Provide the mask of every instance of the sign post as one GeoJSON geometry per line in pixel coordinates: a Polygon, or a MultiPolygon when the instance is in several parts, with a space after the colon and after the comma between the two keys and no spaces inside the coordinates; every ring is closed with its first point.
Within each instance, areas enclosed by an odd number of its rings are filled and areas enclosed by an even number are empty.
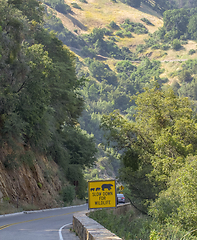
{"type": "Polygon", "coordinates": [[[116,207],[117,202],[116,195],[116,181],[114,180],[100,180],[96,181],[89,181],[88,184],[88,208],[90,209],[103,208],[107,208],[116,207]]]}

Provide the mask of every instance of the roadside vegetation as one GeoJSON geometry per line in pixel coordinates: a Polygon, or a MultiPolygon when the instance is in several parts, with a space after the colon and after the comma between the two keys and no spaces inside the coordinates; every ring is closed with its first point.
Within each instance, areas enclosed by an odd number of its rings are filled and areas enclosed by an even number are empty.
{"type": "Polygon", "coordinates": [[[121,216],[119,220],[111,215],[104,212],[98,212],[97,220],[106,227],[126,239],[176,239],[196,239],[196,195],[192,194],[196,187],[196,107],[196,73],[195,69],[196,63],[195,56],[191,57],[196,52],[195,48],[189,49],[188,43],[196,39],[195,34],[196,30],[193,24],[195,20],[196,9],[174,9],[159,5],[157,1],[157,8],[163,15],[163,26],[151,33],[149,28],[155,25],[147,18],[140,18],[141,22],[135,23],[127,17],[121,22],[111,20],[105,27],[93,28],[88,33],[75,35],[83,39],[83,44],[78,46],[77,72],[78,76],[86,76],[89,80],[80,91],[86,102],[86,109],[80,119],[81,127],[89,133],[93,133],[98,145],[99,152],[98,157],[99,167],[85,172],[86,179],[99,179],[105,171],[107,161],[111,163],[113,167],[118,166],[119,181],[128,187],[127,196],[132,204],[143,213],[140,218],[132,218],[133,215],[121,216]],[[144,43],[139,42],[134,49],[123,45],[123,41],[131,43],[135,39],[143,39],[144,43]],[[160,60],[168,61],[172,56],[177,62],[175,70],[169,69],[170,63],[166,62],[162,64],[160,60]],[[191,60],[178,61],[183,52],[191,60]],[[121,219],[124,224],[118,231],[116,226],[120,226],[121,219]],[[124,228],[126,222],[132,227],[124,228]]]}
{"type": "Polygon", "coordinates": [[[170,224],[160,224],[149,216],[144,215],[135,213],[131,210],[124,215],[113,215],[113,211],[102,209],[104,210],[99,210],[90,212],[89,216],[102,225],[118,236],[125,240],[129,240],[133,239],[140,240],[140,239],[147,240],[162,240],[166,239],[175,240],[179,239],[186,240],[196,240],[197,237],[192,236],[192,230],[188,232],[179,227],[174,226],[170,224]]]}
{"type": "MultiPolygon", "coordinates": [[[[197,117],[196,112],[197,90],[196,51],[197,31],[196,25],[197,17],[197,9],[194,1],[185,1],[185,6],[191,5],[191,8],[180,8],[175,0],[172,6],[169,1],[103,0],[99,2],[73,1],[44,0],[42,5],[34,0],[28,0],[27,9],[24,1],[5,1],[0,2],[0,54],[1,80],[0,101],[1,105],[0,118],[0,139],[1,149],[7,149],[6,154],[1,160],[4,167],[10,171],[19,167],[23,164],[33,168],[36,154],[41,154],[56,162],[61,170],[61,180],[65,183],[58,195],[61,204],[71,204],[75,198],[84,199],[86,195],[86,180],[118,177],[119,182],[125,186],[127,198],[142,213],[140,217],[131,212],[124,216],[116,217],[104,211],[95,212],[96,220],[125,239],[196,239],[197,213],[196,184],[197,154],[197,117]],[[111,14],[116,11],[116,16],[111,14]]],[[[37,187],[42,190],[42,183],[37,182],[37,187]]],[[[45,176],[50,181],[51,175],[46,172],[45,176]]]]}
{"type": "MultiPolygon", "coordinates": [[[[97,151],[93,137],[79,127],[78,120],[84,108],[84,101],[79,92],[86,81],[84,77],[78,78],[75,72],[75,56],[56,36],[54,32],[50,32],[43,27],[44,8],[40,3],[35,0],[23,1],[9,1],[4,0],[0,2],[0,107],[0,140],[1,162],[3,170],[14,172],[24,166],[33,172],[36,163],[43,164],[41,156],[45,156],[49,161],[53,161],[58,166],[61,173],[62,186],[66,186],[77,187],[72,199],[67,199],[66,194],[69,190],[65,188],[62,201],[70,203],[75,196],[81,199],[85,199],[86,189],[86,182],[83,176],[83,168],[92,166],[96,159],[95,155],[97,151]]],[[[50,182],[53,176],[53,172],[47,172],[47,166],[43,165],[42,170],[46,182],[50,182]]],[[[7,196],[11,201],[16,202],[17,196],[17,192],[11,196],[7,196]]],[[[38,181],[36,188],[42,189],[42,182],[38,181]]]]}

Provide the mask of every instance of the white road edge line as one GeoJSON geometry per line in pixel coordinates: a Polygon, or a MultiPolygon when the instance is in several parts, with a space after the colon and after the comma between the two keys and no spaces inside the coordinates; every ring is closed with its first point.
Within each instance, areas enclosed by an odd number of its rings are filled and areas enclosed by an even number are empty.
{"type": "Polygon", "coordinates": [[[73,224],[71,223],[64,225],[59,229],[59,240],[64,240],[62,236],[62,229],[67,226],[73,224]]]}
{"type": "Polygon", "coordinates": [[[19,212],[15,213],[7,214],[0,215],[0,219],[2,217],[6,217],[16,215],[25,214],[36,213],[48,211],[58,210],[62,209],[73,208],[84,206],[87,204],[82,204],[80,205],[71,206],[65,207],[56,208],[48,209],[37,210],[31,211],[27,211],[19,212]]]}

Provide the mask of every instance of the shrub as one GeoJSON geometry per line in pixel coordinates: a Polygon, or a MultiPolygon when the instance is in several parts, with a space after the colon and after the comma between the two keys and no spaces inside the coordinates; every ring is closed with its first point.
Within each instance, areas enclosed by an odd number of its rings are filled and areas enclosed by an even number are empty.
{"type": "Polygon", "coordinates": [[[109,36],[112,35],[113,32],[110,30],[106,28],[103,28],[104,34],[109,36]]]}
{"type": "Polygon", "coordinates": [[[66,203],[70,203],[71,204],[75,197],[75,187],[70,185],[66,186],[65,188],[63,188],[61,193],[63,201],[66,203]]]}
{"type": "Polygon", "coordinates": [[[81,53],[84,57],[88,57],[92,58],[96,57],[96,53],[93,49],[89,48],[87,47],[89,46],[84,46],[83,48],[82,46],[81,53]]]}
{"type": "Polygon", "coordinates": [[[140,53],[144,51],[145,49],[145,45],[143,44],[139,44],[136,49],[136,52],[140,53]]]}
{"type": "Polygon", "coordinates": [[[134,30],[134,33],[139,34],[147,34],[148,32],[148,31],[144,25],[143,24],[141,25],[137,25],[134,30]]]}
{"type": "Polygon", "coordinates": [[[20,163],[25,164],[31,167],[33,166],[33,161],[35,157],[33,152],[31,151],[25,151],[25,152],[20,154],[19,159],[20,163]]]}
{"type": "Polygon", "coordinates": [[[118,40],[113,36],[110,36],[109,39],[110,40],[114,42],[118,40]]]}
{"type": "Polygon", "coordinates": [[[120,30],[115,33],[115,34],[120,37],[123,37],[123,33],[125,33],[121,30],[120,30]]]}
{"type": "Polygon", "coordinates": [[[172,43],[172,48],[177,51],[181,48],[181,44],[179,40],[178,39],[174,39],[172,43]]]}
{"type": "Polygon", "coordinates": [[[124,36],[127,37],[131,38],[132,37],[134,36],[130,33],[132,32],[126,31],[125,33],[124,31],[124,36]]]}
{"type": "Polygon", "coordinates": [[[161,44],[161,49],[163,50],[167,50],[171,47],[167,44],[163,44],[162,46],[161,44]]]}
{"type": "Polygon", "coordinates": [[[181,72],[179,76],[180,83],[181,82],[191,82],[192,78],[191,74],[189,70],[185,70],[181,71],[181,72]]]}
{"type": "Polygon", "coordinates": [[[125,29],[127,31],[133,32],[137,34],[147,34],[148,32],[147,28],[141,23],[139,23],[131,22],[130,19],[125,19],[124,23],[120,25],[122,26],[121,27],[125,29]]]}
{"type": "Polygon", "coordinates": [[[196,51],[194,49],[190,49],[189,51],[189,55],[193,55],[196,51]]]}
{"type": "Polygon", "coordinates": [[[113,29],[119,29],[119,26],[113,21],[111,21],[109,25],[109,27],[111,27],[113,29]]]}
{"type": "Polygon", "coordinates": [[[140,19],[148,25],[154,26],[154,24],[150,22],[147,18],[142,18],[140,19]]]}
{"type": "Polygon", "coordinates": [[[83,3],[89,3],[85,0],[78,0],[83,3]]]}
{"type": "Polygon", "coordinates": [[[41,190],[42,187],[42,183],[38,182],[37,185],[41,190]]]}
{"type": "Polygon", "coordinates": [[[155,228],[156,229],[152,229],[150,235],[150,240],[163,240],[170,239],[177,240],[175,239],[190,240],[196,240],[197,238],[193,236],[179,227],[169,224],[163,225],[159,225],[158,222],[156,223],[157,222],[153,223],[153,224],[155,228]]]}
{"type": "Polygon", "coordinates": [[[4,167],[10,170],[11,170],[15,169],[19,167],[19,162],[18,164],[17,158],[18,156],[16,154],[12,153],[10,154],[9,154],[6,156],[4,161],[3,162],[4,167]]]}
{"type": "Polygon", "coordinates": [[[69,5],[62,3],[57,3],[55,6],[55,10],[61,13],[65,14],[72,11],[71,10],[71,9],[69,5]]]}
{"type": "Polygon", "coordinates": [[[98,222],[109,230],[114,233],[118,236],[124,239],[140,239],[147,240],[149,239],[150,229],[150,220],[142,215],[140,219],[134,219],[134,213],[133,211],[129,211],[124,215],[114,215],[112,211],[108,211],[105,209],[102,210],[98,210],[90,213],[89,217],[92,218],[98,222]]]}
{"type": "Polygon", "coordinates": [[[73,2],[71,3],[72,7],[79,9],[82,9],[77,3],[73,2]]]}
{"type": "Polygon", "coordinates": [[[160,49],[160,44],[158,43],[156,44],[155,44],[150,48],[153,49],[160,49]]]}

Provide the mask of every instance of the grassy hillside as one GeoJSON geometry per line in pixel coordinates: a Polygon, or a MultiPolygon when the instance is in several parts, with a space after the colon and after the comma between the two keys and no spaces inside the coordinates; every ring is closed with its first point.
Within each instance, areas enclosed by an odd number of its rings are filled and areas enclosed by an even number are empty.
{"type": "Polygon", "coordinates": [[[81,91],[86,103],[86,109],[80,121],[81,127],[86,130],[89,134],[94,134],[99,148],[97,167],[94,169],[86,171],[86,179],[114,177],[118,174],[119,163],[117,153],[112,151],[110,148],[102,147],[105,133],[100,130],[99,126],[102,115],[107,114],[118,108],[122,114],[131,119],[135,111],[133,106],[130,102],[130,97],[138,91],[142,91],[143,87],[147,86],[151,86],[153,79],[157,79],[162,85],[178,83],[181,87],[180,74],[183,69],[182,64],[189,59],[194,59],[197,57],[196,42],[192,40],[180,40],[181,47],[177,50],[173,49],[172,41],[162,43],[162,38],[155,41],[154,33],[163,28],[163,17],[144,4],[138,9],[133,8],[119,1],[115,2],[108,0],[74,0],[67,0],[63,2],[71,9],[65,13],[61,13],[55,10],[54,5],[47,3],[48,19],[46,17],[47,27],[57,32],[57,36],[77,55],[77,66],[76,70],[79,77],[84,76],[90,80],[81,91]],[[134,66],[132,70],[128,70],[128,79],[126,79],[118,65],[128,60],[134,66]],[[144,59],[150,59],[149,63],[144,59]],[[112,28],[112,23],[116,25],[112,28]],[[154,60],[159,61],[154,64],[154,60]],[[101,32],[104,28],[105,33],[101,32]],[[55,16],[54,20],[51,15],[55,16]],[[151,41],[155,42],[150,44],[151,41]]]}
{"type": "MultiPolygon", "coordinates": [[[[65,28],[66,28],[75,34],[79,35],[91,32],[94,28],[105,28],[112,21],[116,22],[119,25],[123,23],[125,19],[129,18],[131,22],[139,22],[143,24],[142,18],[146,18],[154,25],[145,25],[150,33],[153,33],[157,30],[163,26],[162,16],[143,3],[139,9],[136,9],[129,6],[120,2],[115,3],[109,0],[105,0],[101,1],[91,0],[85,3],[79,0],[66,0],[65,3],[72,7],[72,14],[64,14],[54,11],[56,15],[62,22],[65,28]],[[78,9],[71,6],[73,2],[77,3],[82,9],[78,9]]],[[[158,60],[163,62],[162,66],[166,71],[162,76],[168,76],[170,83],[175,79],[168,74],[169,73],[174,72],[176,67],[178,70],[182,64],[176,61],[179,59],[183,60],[188,59],[195,59],[197,56],[197,52],[192,55],[189,55],[189,50],[196,49],[196,42],[189,40],[178,52],[172,49],[166,50],[153,50],[149,48],[142,54],[149,57],[152,60],[158,60]],[[176,60],[175,64],[168,63],[170,61],[176,60]]],[[[128,47],[131,51],[135,52],[138,45],[144,43],[144,39],[148,38],[148,34],[143,34],[139,35],[134,33],[132,38],[125,37],[123,38],[117,37],[117,45],[120,47],[128,47]]],[[[116,61],[114,63],[113,59],[106,59],[107,63],[113,68],[116,61]]],[[[77,54],[77,51],[74,52],[77,54]]]]}
{"type": "MultiPolygon", "coordinates": [[[[98,150],[96,166],[84,172],[86,180],[110,178],[118,177],[125,188],[124,192],[132,204],[143,212],[155,217],[138,218],[136,222],[131,220],[131,216],[126,221],[140,227],[133,234],[133,226],[126,234],[125,223],[121,231],[121,237],[128,239],[184,239],[187,235],[189,239],[194,239],[188,235],[195,232],[196,218],[193,214],[196,210],[196,198],[192,191],[196,186],[195,176],[196,164],[196,111],[192,111],[189,99],[197,102],[197,55],[196,51],[197,29],[196,25],[197,17],[197,9],[176,9],[165,11],[163,17],[142,4],[139,9],[135,9],[117,0],[99,1],[78,0],[78,1],[66,1],[58,10],[57,3],[48,4],[48,15],[46,27],[57,32],[57,36],[76,54],[76,70],[78,78],[85,77],[87,80],[80,92],[85,101],[85,108],[79,120],[80,127],[95,137],[98,150]],[[136,94],[135,103],[133,99],[136,94]]],[[[115,227],[120,225],[115,220],[115,227]]]]}

